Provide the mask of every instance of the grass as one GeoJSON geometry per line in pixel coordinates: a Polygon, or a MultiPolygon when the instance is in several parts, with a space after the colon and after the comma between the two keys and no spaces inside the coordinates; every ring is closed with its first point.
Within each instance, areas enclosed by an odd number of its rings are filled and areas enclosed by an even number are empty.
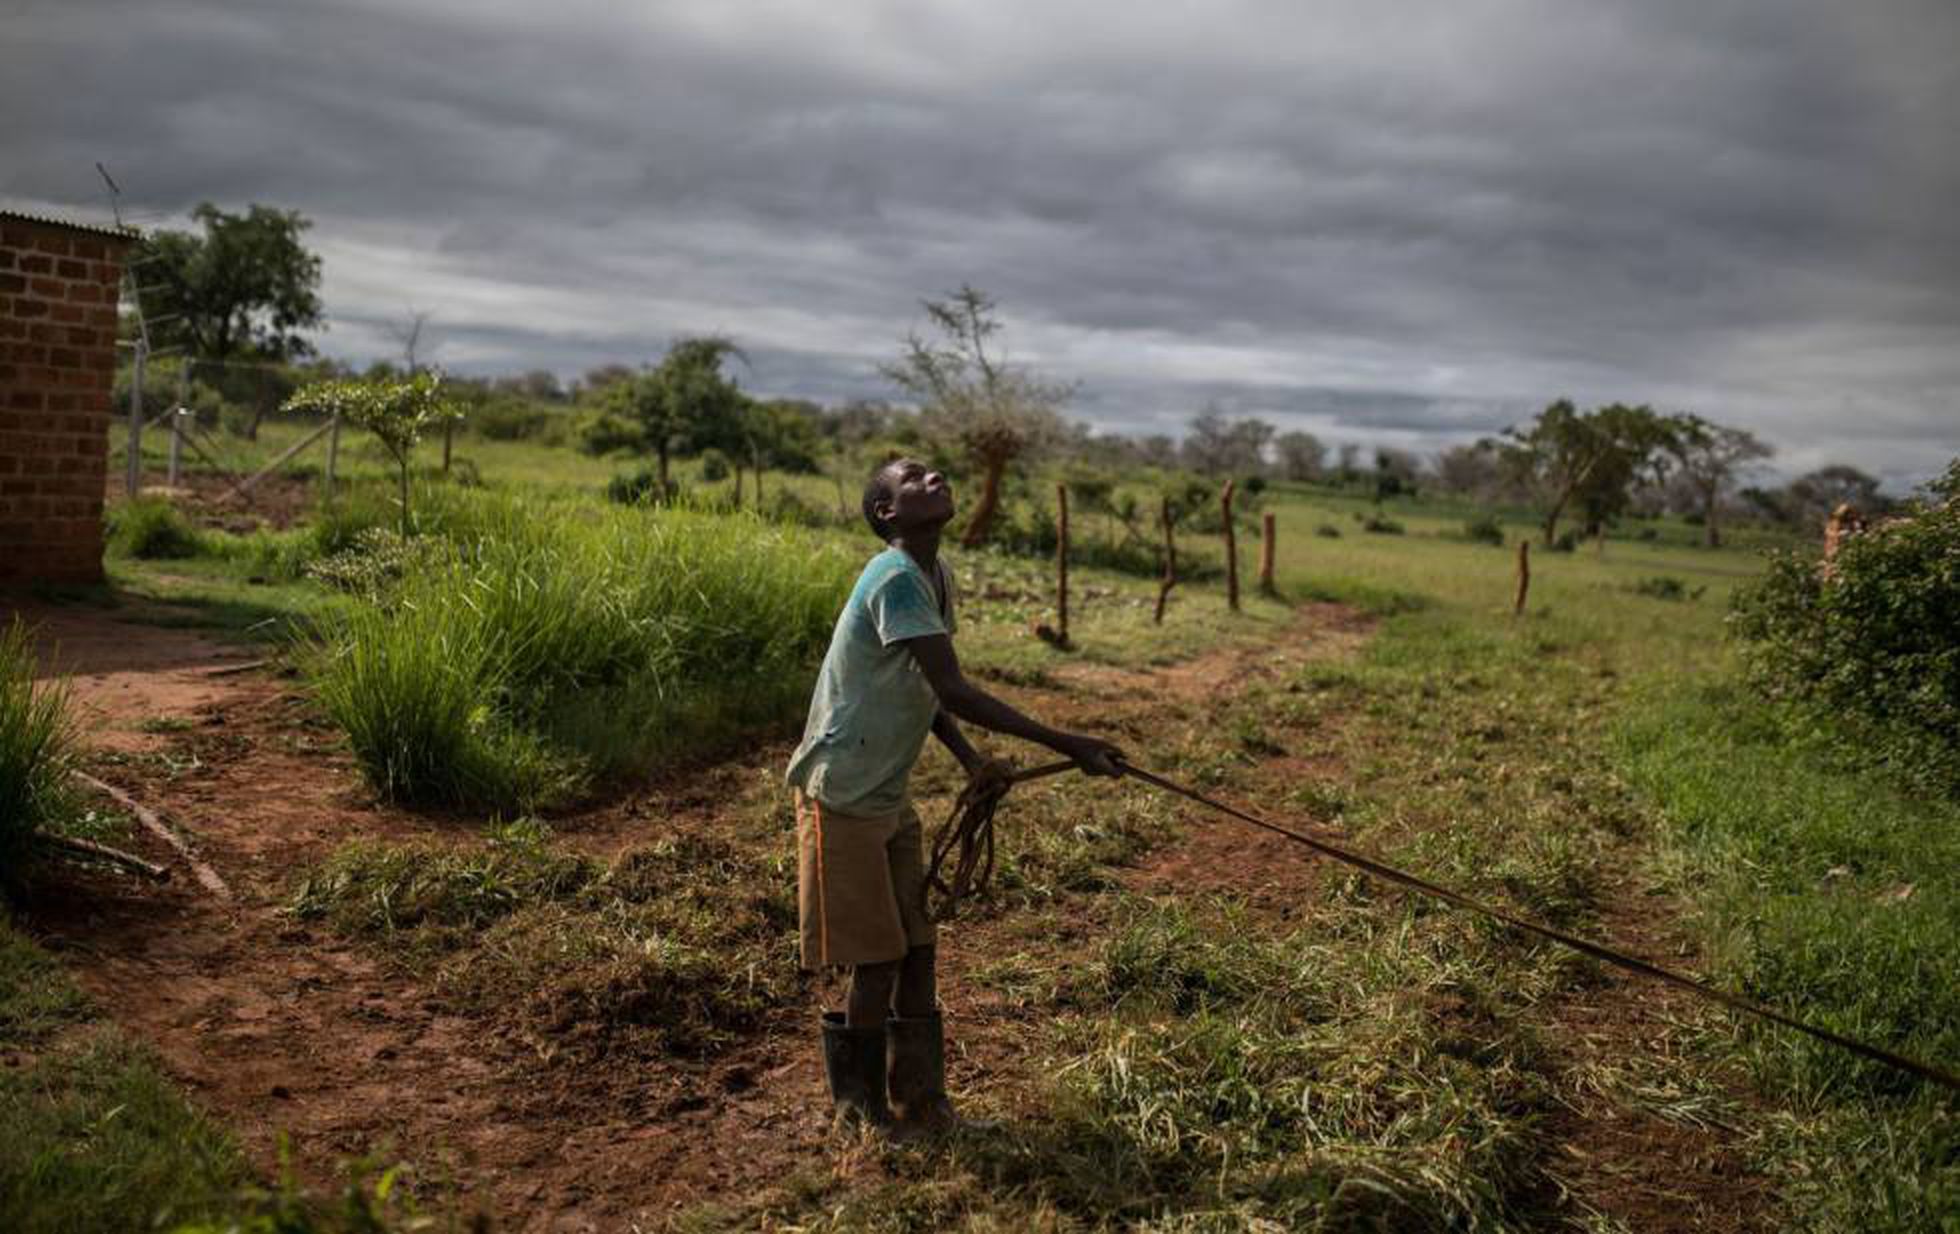
{"type": "Polygon", "coordinates": [[[632,1053],[703,1054],[752,1028],[800,989],[790,937],[794,921],[793,877],[746,848],[706,837],[679,836],[630,849],[609,863],[560,851],[539,824],[494,828],[485,845],[464,849],[356,842],[307,875],[292,904],[296,917],[325,922],[425,979],[460,1010],[502,1023],[546,1062],[615,1061],[632,1053]]]}
{"type": "MultiPolygon", "coordinates": [[[[1666,810],[1682,867],[1691,871],[1718,973],[1734,987],[1810,1021],[1952,1069],[1960,1056],[1960,962],[1951,944],[1960,934],[1960,805],[1908,793],[1871,770],[1854,768],[1823,739],[1796,739],[1773,707],[1732,687],[1719,685],[1658,699],[1623,722],[1618,744],[1632,781],[1666,810]]],[[[1769,1163],[1783,1178],[1793,1203],[1811,1209],[1815,1229],[1929,1230],[1960,1216],[1960,1106],[1952,1095],[1796,1034],[1743,1024],[1725,1045],[1783,1108],[1770,1127],[1769,1163]]]]}
{"type": "Polygon", "coordinates": [[[531,498],[456,497],[448,553],[327,621],[310,658],[312,680],[324,708],[345,731],[372,785],[393,801],[479,805],[514,813],[563,800],[585,776],[640,771],[721,748],[756,727],[785,726],[806,699],[810,665],[821,651],[850,576],[850,563],[821,538],[796,529],[681,510],[572,508],[531,498]]]}
{"type": "Polygon", "coordinates": [[[188,1220],[217,1214],[249,1175],[231,1138],[192,1109],[160,1073],[148,1053],[94,1018],[93,1008],[62,967],[0,916],[0,1048],[10,1064],[0,1070],[0,1227],[27,1234],[90,1230],[155,1228],[156,1220],[188,1220]]]}
{"type": "Polygon", "coordinates": [[[194,558],[204,550],[203,536],[197,527],[170,501],[155,497],[142,497],[110,506],[106,514],[104,531],[106,551],[110,554],[127,558],[150,559],[194,558]]]}
{"type": "Polygon", "coordinates": [[[67,712],[67,692],[62,682],[36,684],[32,643],[27,627],[15,617],[0,634],[0,875],[14,882],[26,861],[31,835],[38,829],[63,827],[76,812],[69,774],[72,761],[73,731],[67,712]]]}
{"type": "MultiPolygon", "coordinates": [[[[1003,810],[1002,908],[970,918],[999,950],[977,975],[1045,1027],[994,1108],[1006,1128],[953,1149],[881,1154],[867,1181],[815,1171],[682,1222],[695,1228],[855,1229],[1541,1227],[1567,1222],[1614,1229],[1597,1192],[1558,1204],[1570,1160],[1548,1129],[1557,1110],[1718,1128],[1779,1186],[1777,1221],[1823,1230],[1951,1228],[1960,1205],[1952,1102],[1796,1038],[1710,1015],[1667,1027],[1654,1055],[1608,1061],[1555,1049],[1561,1005],[1601,988],[1591,964],[1351,878],[1331,877],[1284,927],[1225,904],[1152,902],[1121,893],[1124,868],[1176,833],[1178,813],[1151,798],[1031,785],[1003,810]]],[[[1301,659],[1217,709],[1166,699],[1147,725],[1111,717],[1118,735],[1175,775],[1341,827],[1366,851],[1537,917],[1593,934],[1616,926],[1616,897],[1651,886],[1696,908],[1666,938],[1700,948],[1717,980],[1810,1017],[1954,1065],[1954,817],[1867,773],[1856,773],[1735,689],[1720,624],[1732,590],[1759,568],[1747,549],[1703,549],[1695,527],[1656,521],[1570,553],[1535,553],[1528,612],[1511,618],[1515,555],[1489,546],[1537,535],[1529,512],[1275,485],[1282,594],[1355,604],[1381,623],[1358,660],[1301,659]],[[1310,771],[1270,779],[1261,762],[1279,755],[1310,771]]],[[[588,1058],[603,1042],[662,1052],[710,1051],[795,997],[787,956],[787,872],[758,857],[774,840],[758,825],[729,847],[647,859],[669,880],[651,901],[621,889],[610,867],[555,849],[349,849],[315,876],[301,908],[386,951],[472,1014],[505,1017],[547,1057],[588,1058]],[[772,888],[773,901],[723,900],[716,879],[772,888]],[[645,1014],[695,1026],[670,1040],[635,1019],[645,1014]],[[755,966],[738,990],[709,955],[755,966]]],[[[1063,665],[1166,662],[1219,643],[1270,641],[1292,615],[1261,600],[1228,617],[1214,585],[1181,585],[1163,627],[1149,621],[1150,582],[1079,569],[1069,654],[1039,644],[1027,626],[1051,618],[1047,562],[961,553],[962,653],[977,674],[1034,688],[1054,684],[1063,665]]],[[[305,577],[305,565],[357,543],[357,515],[326,553],[286,532],[168,566],[192,591],[263,568],[276,606],[342,602],[305,577]]],[[[594,767],[646,749],[546,707],[508,706],[517,679],[488,672],[484,707],[442,703],[481,733],[523,732],[594,767]]],[[[457,556],[464,570],[498,570],[506,591],[488,605],[516,629],[561,604],[583,630],[612,628],[583,590],[535,579],[515,549],[509,559],[457,556]]],[[[617,466],[519,442],[493,462],[489,442],[468,447],[492,483],[594,493],[617,466]]],[[[488,510],[542,510],[540,499],[429,490],[430,531],[456,545],[529,533],[488,510]]],[[[633,680],[593,641],[542,624],[535,639],[581,683],[633,680]]],[[[850,568],[872,548],[860,533],[826,530],[795,541],[850,568]]],[[[934,821],[951,781],[939,763],[922,774],[922,810],[934,821]]],[[[131,560],[123,576],[170,588],[157,567],[131,560]]],[[[645,511],[567,515],[601,529],[645,511]]],[[[818,506],[831,498],[815,478],[786,483],[818,506]]]]}

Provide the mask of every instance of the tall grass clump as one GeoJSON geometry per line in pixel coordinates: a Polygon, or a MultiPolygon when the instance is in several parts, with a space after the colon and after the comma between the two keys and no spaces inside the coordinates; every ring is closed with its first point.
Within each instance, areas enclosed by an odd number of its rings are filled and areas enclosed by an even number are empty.
{"type": "Polygon", "coordinates": [[[347,731],[368,778],[384,796],[400,801],[531,809],[564,795],[585,775],[640,770],[722,746],[740,734],[788,721],[802,698],[850,579],[849,557],[808,532],[743,516],[719,516],[682,509],[598,509],[532,499],[453,493],[446,552],[324,626],[312,657],[314,686],[332,717],[347,731]]]}
{"type": "Polygon", "coordinates": [[[33,649],[27,627],[16,618],[0,635],[0,877],[18,872],[30,838],[37,829],[64,819],[70,808],[71,730],[67,714],[67,691],[60,682],[36,687],[33,649]]]}
{"type": "Polygon", "coordinates": [[[156,497],[139,497],[111,507],[105,516],[105,539],[108,552],[119,557],[150,560],[193,558],[205,550],[204,538],[190,520],[168,500],[156,497]]]}

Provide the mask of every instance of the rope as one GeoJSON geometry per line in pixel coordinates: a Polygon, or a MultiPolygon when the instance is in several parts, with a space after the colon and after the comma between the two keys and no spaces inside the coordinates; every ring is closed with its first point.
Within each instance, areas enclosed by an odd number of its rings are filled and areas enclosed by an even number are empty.
{"type": "MultiPolygon", "coordinates": [[[[1777,1010],[1595,942],[1519,916],[1381,862],[1254,815],[1128,763],[1120,763],[1124,775],[1282,837],[1378,878],[1559,944],[1616,967],[1676,987],[1748,1015],[1770,1021],[1959,1092],[1960,1078],[1945,1070],[1795,1018],[1777,1010]]],[[[1070,770],[1075,764],[1068,762],[1038,767],[986,785],[970,784],[936,836],[928,882],[941,898],[934,920],[950,919],[960,900],[970,895],[987,896],[994,862],[993,815],[1012,784],[1070,770]],[[959,854],[950,880],[941,880],[941,866],[956,848],[959,854]]]]}
{"type": "Polygon", "coordinates": [[[986,781],[969,781],[934,838],[932,857],[927,874],[927,885],[938,901],[928,909],[930,918],[937,922],[953,919],[962,900],[974,895],[989,899],[995,860],[993,818],[998,805],[1013,785],[1075,769],[1072,759],[1018,771],[1008,778],[986,781]],[[945,872],[946,861],[957,851],[951,872],[945,872]]]}

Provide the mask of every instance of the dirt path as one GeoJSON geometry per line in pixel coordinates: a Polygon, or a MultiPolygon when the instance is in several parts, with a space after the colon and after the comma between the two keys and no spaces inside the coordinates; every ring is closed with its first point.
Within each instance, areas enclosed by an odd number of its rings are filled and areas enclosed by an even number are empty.
{"type": "MultiPolygon", "coordinates": [[[[270,1169],[287,1135],[306,1174],[321,1182],[332,1160],[369,1153],[406,1155],[453,1178],[464,1202],[527,1216],[521,1228],[554,1231],[620,1230],[706,1198],[744,1194],[825,1158],[824,1090],[810,1026],[827,991],[813,985],[807,1004],[782,1010],[736,1048],[709,1059],[579,1069],[539,1067],[528,1047],[463,1017],[371,957],[284,914],[295,872],[355,836],[469,841],[469,828],[376,806],[336,741],[280,678],[261,672],[211,675],[252,655],[186,632],[132,624],[96,609],[52,609],[31,613],[74,681],[99,775],[134,793],[190,834],[236,892],[232,904],[213,903],[183,879],[160,891],[84,875],[27,907],[27,920],[118,1022],[154,1045],[172,1073],[270,1169]]],[[[1025,692],[1045,716],[1119,733],[1214,723],[1213,705],[1314,658],[1349,656],[1367,639],[1369,624],[1348,610],[1317,604],[1276,645],[1220,651],[1162,669],[1067,666],[1052,689],[1025,692]]],[[[1710,1132],[1640,1117],[1574,1117],[1552,1128],[1580,1162],[1568,1175],[1583,1201],[1644,1231],[1694,1227],[1697,1221],[1747,1215],[1721,1194],[1734,1183],[1733,1153],[1710,1132]]],[[[1326,869],[1280,839],[1183,811],[1185,834],[1123,877],[1144,892],[1229,891],[1282,920],[1313,891],[1326,869]]],[[[963,1026],[949,1068],[957,1091],[1013,1091],[1025,1081],[1027,1012],[964,974],[994,953],[1000,926],[950,932],[943,944],[947,1013],[963,1026]]],[[[563,841],[603,856],[648,836],[650,826],[711,828],[741,785],[780,765],[787,750],[773,745],[558,822],[563,841]]],[[[1553,1017],[1573,1066],[1625,1047],[1668,1011],[1642,990],[1611,982],[1565,1002],[1553,1017]]],[[[1260,760],[1257,782],[1276,787],[1338,769],[1284,750],[1260,760]]],[[[149,857],[168,861],[167,849],[137,841],[149,857]]]]}

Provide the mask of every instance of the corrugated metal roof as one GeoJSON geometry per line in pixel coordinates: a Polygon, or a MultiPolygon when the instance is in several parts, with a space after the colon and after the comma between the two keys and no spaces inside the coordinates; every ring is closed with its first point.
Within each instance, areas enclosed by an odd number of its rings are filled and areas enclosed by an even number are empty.
{"type": "Polygon", "coordinates": [[[125,241],[133,241],[141,235],[135,228],[83,223],[24,212],[16,210],[0,208],[0,220],[8,220],[58,228],[125,241]]]}

